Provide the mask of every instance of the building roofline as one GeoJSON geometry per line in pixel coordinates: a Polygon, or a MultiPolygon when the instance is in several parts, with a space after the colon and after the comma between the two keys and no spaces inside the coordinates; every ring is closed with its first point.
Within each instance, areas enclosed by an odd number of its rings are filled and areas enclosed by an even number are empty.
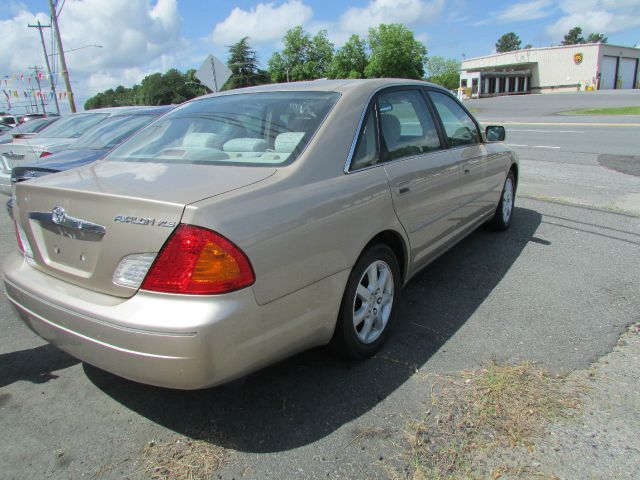
{"type": "Polygon", "coordinates": [[[614,45],[606,43],[584,43],[586,44],[563,45],[552,46],[546,47],[539,47],[527,49],[513,50],[514,51],[496,53],[477,57],[469,58],[462,61],[462,66],[466,62],[501,56],[515,53],[520,52],[539,51],[544,50],[565,48],[588,47],[598,47],[602,46],[615,48],[636,49],[638,48],[632,46],[628,46],[614,45]]]}

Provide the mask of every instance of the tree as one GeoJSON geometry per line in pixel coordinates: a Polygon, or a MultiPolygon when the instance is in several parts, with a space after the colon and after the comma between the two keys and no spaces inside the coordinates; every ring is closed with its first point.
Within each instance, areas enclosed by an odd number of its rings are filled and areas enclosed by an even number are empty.
{"type": "Polygon", "coordinates": [[[588,43],[604,43],[604,44],[608,43],[608,37],[601,33],[597,33],[593,32],[595,33],[590,33],[587,37],[585,42],[588,43]]]}
{"type": "Polygon", "coordinates": [[[334,44],[328,39],[327,30],[320,30],[311,40],[311,44],[307,54],[305,68],[308,79],[313,79],[327,77],[329,73],[334,51],[334,44]]]}
{"type": "Polygon", "coordinates": [[[424,75],[424,63],[426,59],[427,49],[421,42],[415,39],[413,33],[401,24],[381,24],[376,28],[370,28],[368,37],[370,52],[370,60],[365,70],[365,76],[369,78],[388,77],[422,79],[424,75]]]}
{"type": "Polygon", "coordinates": [[[330,78],[365,78],[365,70],[369,62],[369,59],[366,50],[366,41],[354,33],[345,44],[337,50],[333,58],[330,69],[330,78]]]}
{"type": "Polygon", "coordinates": [[[582,35],[582,31],[581,27],[575,27],[570,29],[568,33],[564,36],[564,40],[560,43],[563,45],[570,45],[581,44],[585,43],[585,39],[582,35]]]}
{"type": "Polygon", "coordinates": [[[533,48],[533,45],[529,43],[528,43],[522,48],[526,50],[529,49],[533,48]]]}
{"type": "Polygon", "coordinates": [[[459,86],[460,74],[460,69],[461,65],[459,61],[454,59],[447,59],[437,56],[429,57],[426,61],[427,81],[438,84],[448,89],[455,89],[459,86]]]}
{"type": "Polygon", "coordinates": [[[284,47],[282,52],[274,52],[268,62],[268,69],[272,79],[277,82],[310,80],[327,76],[330,68],[333,55],[333,45],[328,39],[326,30],[322,30],[312,37],[299,26],[288,31],[283,38],[284,47]]]}
{"type": "Polygon", "coordinates": [[[260,70],[258,66],[258,59],[255,50],[250,47],[248,43],[248,37],[244,37],[240,41],[229,47],[229,55],[227,60],[227,64],[232,73],[230,77],[221,89],[224,90],[247,87],[270,82],[264,70],[260,70]]]}
{"type": "Polygon", "coordinates": [[[177,70],[171,68],[164,75],[159,72],[146,76],[139,85],[137,84],[130,88],[122,86],[99,93],[85,101],[85,109],[89,110],[97,108],[136,105],[157,105],[176,104],[206,93],[206,87],[195,78],[195,70],[191,69],[184,74],[177,70]]]}
{"type": "Polygon", "coordinates": [[[515,51],[520,49],[521,41],[518,35],[513,32],[509,32],[504,34],[500,37],[495,45],[497,53],[501,53],[506,52],[515,51]]]}

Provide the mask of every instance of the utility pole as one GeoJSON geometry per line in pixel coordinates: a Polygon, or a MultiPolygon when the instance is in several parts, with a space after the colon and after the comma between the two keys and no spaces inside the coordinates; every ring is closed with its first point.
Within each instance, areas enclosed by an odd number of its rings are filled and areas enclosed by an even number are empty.
{"type": "Polygon", "coordinates": [[[60,111],[55,88],[55,84],[50,65],[43,34],[42,29],[51,27],[51,25],[44,26],[38,21],[37,25],[28,24],[28,27],[33,28],[37,28],[39,31],[45,58],[48,73],[50,78],[51,88],[53,93],[57,114],[60,115],[60,111]]]}
{"type": "MultiPolygon", "coordinates": [[[[38,86],[38,90],[40,94],[40,97],[43,111],[46,115],[45,103],[44,105],[44,99],[42,93],[39,75],[40,71],[38,66],[33,66],[35,67],[30,67],[30,69],[35,71],[35,76],[38,86]]],[[[36,109],[37,107],[37,99],[36,101],[36,109]]]]}
{"type": "Polygon", "coordinates": [[[48,0],[51,14],[51,20],[54,28],[54,32],[56,39],[62,70],[62,74],[64,79],[70,106],[71,112],[76,114],[76,108],[70,82],[61,38],[59,29],[57,16],[55,7],[52,0],[48,0]]]}

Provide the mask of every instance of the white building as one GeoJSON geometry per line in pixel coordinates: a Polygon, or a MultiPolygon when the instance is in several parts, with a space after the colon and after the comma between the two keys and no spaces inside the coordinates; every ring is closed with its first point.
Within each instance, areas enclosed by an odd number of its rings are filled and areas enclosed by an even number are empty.
{"type": "Polygon", "coordinates": [[[530,93],[543,93],[559,91],[573,91],[599,89],[623,89],[640,88],[638,66],[640,62],[640,49],[597,43],[520,50],[464,60],[461,67],[460,87],[471,93],[472,97],[530,93]]]}

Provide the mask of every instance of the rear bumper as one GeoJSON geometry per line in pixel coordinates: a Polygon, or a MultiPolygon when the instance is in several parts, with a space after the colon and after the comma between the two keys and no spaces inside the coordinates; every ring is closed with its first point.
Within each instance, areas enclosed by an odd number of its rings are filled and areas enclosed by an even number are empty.
{"type": "Polygon", "coordinates": [[[349,272],[342,272],[266,305],[257,305],[251,288],[220,296],[186,296],[139,292],[128,300],[97,293],[66,283],[39,271],[27,264],[19,254],[14,254],[6,261],[3,278],[7,295],[22,320],[39,336],[79,359],[120,376],[139,382],[171,388],[188,389],[204,388],[229,381],[299,351],[328,342],[335,326],[341,294],[349,272]]]}

